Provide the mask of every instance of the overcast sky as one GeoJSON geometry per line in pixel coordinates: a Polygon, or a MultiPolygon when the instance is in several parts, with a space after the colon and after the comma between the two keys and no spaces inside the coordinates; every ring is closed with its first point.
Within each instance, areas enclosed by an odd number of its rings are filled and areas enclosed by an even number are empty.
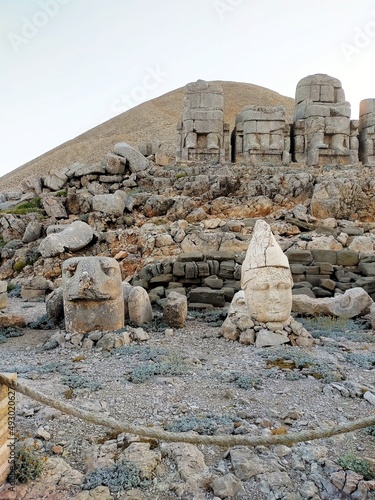
{"type": "Polygon", "coordinates": [[[359,100],[375,96],[375,0],[22,0],[0,0],[1,38],[0,171],[2,175],[70,139],[134,106],[198,79],[246,82],[264,86],[293,98],[296,85],[302,77],[315,73],[326,73],[340,79],[352,108],[352,117],[357,119],[359,100]]]}

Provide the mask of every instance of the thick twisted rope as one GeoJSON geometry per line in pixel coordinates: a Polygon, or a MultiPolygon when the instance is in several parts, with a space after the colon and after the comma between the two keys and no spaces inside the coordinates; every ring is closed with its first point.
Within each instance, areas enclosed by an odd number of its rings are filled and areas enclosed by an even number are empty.
{"type": "Polygon", "coordinates": [[[265,436],[231,435],[200,435],[189,432],[183,433],[168,432],[161,429],[134,425],[128,422],[120,423],[111,417],[99,416],[93,413],[82,410],[71,405],[57,400],[31,388],[24,384],[11,379],[0,373],[0,383],[37,401],[67,414],[97,425],[107,427],[120,433],[124,432],[163,441],[211,445],[229,447],[241,445],[250,446],[292,445],[295,443],[330,437],[336,435],[351,432],[363,428],[375,425],[375,411],[372,416],[356,420],[351,422],[338,425],[288,434],[265,436]]]}

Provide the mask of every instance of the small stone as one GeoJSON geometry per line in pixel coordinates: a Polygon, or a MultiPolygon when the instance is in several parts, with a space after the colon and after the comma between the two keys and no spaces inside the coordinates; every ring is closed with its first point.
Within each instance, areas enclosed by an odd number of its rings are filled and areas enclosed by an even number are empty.
{"type": "Polygon", "coordinates": [[[53,453],[58,455],[62,455],[64,450],[62,446],[60,445],[54,445],[52,449],[53,453]]]}
{"type": "Polygon", "coordinates": [[[39,438],[42,438],[47,441],[51,439],[51,434],[41,426],[40,426],[36,432],[35,436],[39,438]]]}
{"type": "Polygon", "coordinates": [[[174,332],[172,328],[169,328],[165,329],[165,336],[168,337],[172,337],[174,334],[174,332]]]}

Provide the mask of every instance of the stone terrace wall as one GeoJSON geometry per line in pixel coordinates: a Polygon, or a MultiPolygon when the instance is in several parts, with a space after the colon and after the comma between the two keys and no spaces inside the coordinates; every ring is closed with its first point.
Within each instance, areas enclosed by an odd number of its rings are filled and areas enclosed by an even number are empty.
{"type": "MultiPolygon", "coordinates": [[[[232,300],[234,294],[240,289],[241,267],[245,254],[235,255],[228,252],[212,252],[205,255],[199,252],[180,254],[174,262],[160,262],[146,265],[133,281],[133,285],[141,285],[148,291],[152,302],[164,297],[172,290],[187,294],[190,303],[207,304],[219,307],[232,300]]],[[[360,257],[360,253],[349,250],[318,250],[286,250],[294,281],[293,294],[305,293],[313,297],[330,297],[354,287],[363,287],[375,301],[375,254],[371,256],[360,257]]]]}

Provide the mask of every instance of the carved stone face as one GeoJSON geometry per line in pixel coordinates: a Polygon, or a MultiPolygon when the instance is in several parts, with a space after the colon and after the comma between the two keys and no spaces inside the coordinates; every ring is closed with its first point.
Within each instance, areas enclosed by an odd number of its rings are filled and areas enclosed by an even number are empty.
{"type": "Polygon", "coordinates": [[[95,330],[114,330],[120,328],[124,325],[124,312],[122,283],[119,265],[115,259],[107,257],[79,257],[69,259],[64,262],[62,270],[62,281],[66,331],[71,332],[79,332],[83,333],[95,330]]]}
{"type": "Polygon", "coordinates": [[[289,269],[273,267],[265,267],[248,270],[246,275],[247,279],[244,289],[245,298],[251,317],[260,322],[280,322],[284,323],[288,321],[290,317],[292,304],[292,277],[289,269]]]}

